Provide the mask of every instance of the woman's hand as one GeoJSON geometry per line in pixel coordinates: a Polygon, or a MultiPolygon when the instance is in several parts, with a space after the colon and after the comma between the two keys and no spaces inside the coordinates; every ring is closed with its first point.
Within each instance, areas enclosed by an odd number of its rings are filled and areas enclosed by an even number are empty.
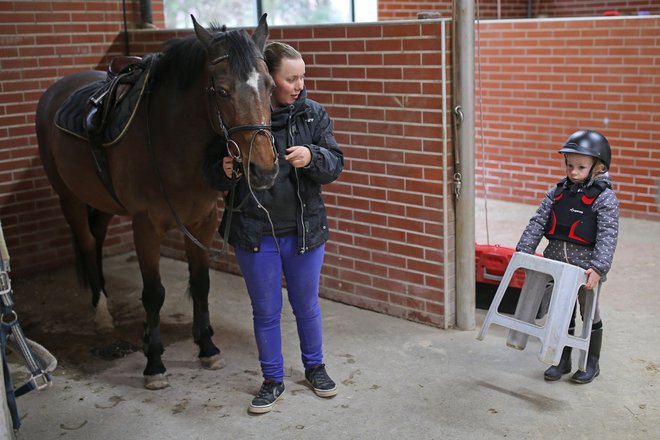
{"type": "Polygon", "coordinates": [[[586,289],[593,289],[597,286],[599,281],[601,277],[592,267],[585,272],[587,276],[587,281],[585,285],[586,289]]]}
{"type": "Polygon", "coordinates": [[[286,149],[286,153],[285,158],[294,168],[302,168],[307,166],[311,161],[311,152],[308,147],[302,146],[293,146],[286,149]]]}
{"type": "MultiPolygon", "coordinates": [[[[223,157],[223,169],[227,177],[231,179],[234,177],[232,176],[233,170],[233,158],[229,156],[225,156],[227,157],[223,157]]],[[[240,177],[240,171],[236,170],[236,178],[240,177]]]]}

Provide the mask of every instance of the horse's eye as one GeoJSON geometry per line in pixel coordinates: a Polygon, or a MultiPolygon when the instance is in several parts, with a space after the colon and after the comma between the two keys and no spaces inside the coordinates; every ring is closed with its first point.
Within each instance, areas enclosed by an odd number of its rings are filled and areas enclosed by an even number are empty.
{"type": "Polygon", "coordinates": [[[221,87],[216,90],[216,91],[219,96],[223,98],[225,98],[229,97],[229,93],[227,90],[227,89],[221,87]]]}

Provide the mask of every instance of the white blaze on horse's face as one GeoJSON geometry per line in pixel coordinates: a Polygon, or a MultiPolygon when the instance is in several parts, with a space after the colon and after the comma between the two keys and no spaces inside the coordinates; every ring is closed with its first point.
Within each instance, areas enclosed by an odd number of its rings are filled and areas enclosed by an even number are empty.
{"type": "Polygon", "coordinates": [[[260,104],[259,85],[260,74],[257,72],[255,68],[250,74],[247,81],[247,85],[253,88],[255,93],[257,97],[257,103],[260,104]]]}
{"type": "MultiPolygon", "coordinates": [[[[256,97],[255,102],[257,107],[261,107],[262,103],[259,86],[261,77],[261,75],[255,68],[249,75],[246,84],[251,87],[254,91],[256,97]]],[[[266,122],[263,118],[260,122],[261,124],[265,124],[266,122]]]]}
{"type": "Polygon", "coordinates": [[[255,68],[252,72],[251,72],[247,81],[247,84],[253,88],[258,95],[259,90],[258,89],[260,75],[255,68]]]}

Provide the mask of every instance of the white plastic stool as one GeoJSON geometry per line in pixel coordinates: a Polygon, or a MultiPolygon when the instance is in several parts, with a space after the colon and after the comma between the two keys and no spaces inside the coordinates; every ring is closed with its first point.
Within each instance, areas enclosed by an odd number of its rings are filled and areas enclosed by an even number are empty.
{"type": "Polygon", "coordinates": [[[477,339],[482,340],[491,324],[497,324],[510,329],[507,340],[507,345],[520,350],[524,350],[529,334],[541,340],[539,358],[543,363],[558,365],[564,347],[569,346],[579,350],[578,368],[585,372],[593,318],[600,289],[600,282],[597,289],[587,290],[587,294],[581,336],[568,335],[568,329],[579,290],[586,282],[585,270],[579,267],[534,255],[516,252],[512,256],[489,309],[477,339]],[[525,281],[522,288],[514,316],[510,317],[498,312],[498,308],[516,269],[525,269],[525,281]],[[544,327],[537,325],[535,320],[549,280],[555,280],[544,327]]]}

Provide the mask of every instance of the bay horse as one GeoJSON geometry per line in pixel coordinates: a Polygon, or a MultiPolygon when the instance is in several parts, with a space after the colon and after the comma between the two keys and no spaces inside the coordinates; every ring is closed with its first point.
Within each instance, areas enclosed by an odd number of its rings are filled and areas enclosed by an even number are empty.
{"type": "Polygon", "coordinates": [[[219,193],[207,184],[202,170],[207,149],[214,145],[226,145],[253,189],[265,189],[271,187],[279,170],[270,127],[270,95],[273,84],[263,57],[263,50],[269,32],[265,13],[251,36],[243,29],[225,31],[213,26],[204,29],[193,17],[194,33],[187,37],[167,41],[151,66],[151,81],[146,88],[146,98],[140,100],[131,122],[117,142],[104,148],[111,187],[104,183],[88,141],[56,127],[56,115],[63,102],[76,90],[106,78],[106,72],[85,71],[72,74],[57,81],[46,90],[39,101],[36,114],[36,129],[41,160],[46,174],[57,195],[65,218],[72,232],[79,276],[92,292],[92,303],[95,309],[97,332],[112,327],[112,319],[107,310],[105,283],[102,268],[102,247],[110,219],[115,215],[131,217],[134,244],[143,282],[141,301],[146,315],[142,345],[148,362],[143,372],[145,388],[160,389],[169,386],[161,356],[164,350],[160,334],[160,310],[166,297],[159,270],[161,241],[167,232],[177,226],[190,234],[184,237],[189,273],[189,292],[193,305],[193,338],[199,349],[199,358],[204,368],[220,369],[220,351],[213,342],[208,303],[209,285],[209,249],[218,225],[217,200],[219,193]]]}

